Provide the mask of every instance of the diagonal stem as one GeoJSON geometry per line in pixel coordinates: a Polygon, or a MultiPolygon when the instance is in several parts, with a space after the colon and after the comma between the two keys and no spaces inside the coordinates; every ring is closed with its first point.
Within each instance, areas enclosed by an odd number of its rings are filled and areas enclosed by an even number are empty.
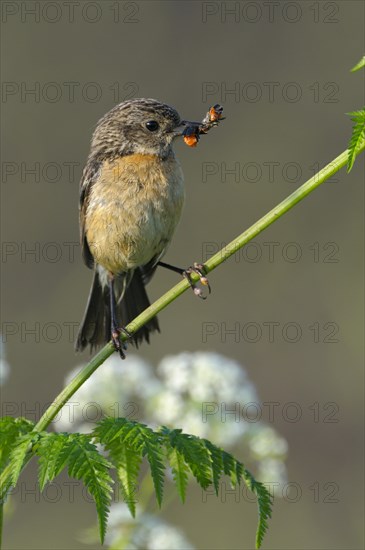
{"type": "MultiPolygon", "coordinates": [[[[348,158],[348,150],[346,150],[276,206],[230,243],[209,259],[204,265],[207,273],[212,271],[240,249],[257,235],[277,220],[333,175],[346,165],[348,158]]],[[[110,342],[103,347],[56,398],[35,426],[34,431],[39,432],[46,429],[64,405],[101,364],[115,351],[114,345],[110,342]]],[[[180,282],[167,292],[125,327],[130,334],[135,332],[183,293],[191,287],[186,279],[180,282]]],[[[7,466],[2,473],[0,479],[0,488],[9,478],[9,470],[7,466]]],[[[191,273],[192,282],[198,282],[199,274],[191,273]]],[[[357,151],[356,156],[365,150],[365,141],[357,151]]],[[[122,333],[120,337],[122,341],[126,340],[127,336],[122,333]]],[[[31,458],[31,454],[29,454],[24,464],[31,458]]]]}

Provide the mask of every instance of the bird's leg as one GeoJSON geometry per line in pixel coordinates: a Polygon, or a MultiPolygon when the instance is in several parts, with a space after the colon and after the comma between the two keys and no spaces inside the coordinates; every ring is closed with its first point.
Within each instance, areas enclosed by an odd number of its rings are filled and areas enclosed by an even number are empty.
{"type": "Polygon", "coordinates": [[[196,273],[200,279],[200,283],[208,288],[209,295],[211,293],[211,289],[206,273],[204,265],[200,263],[195,263],[187,269],[184,269],[159,261],[157,265],[178,273],[187,279],[195,295],[202,299],[206,299],[206,296],[204,296],[202,290],[196,286],[196,284],[192,281],[191,276],[192,273],[196,273]]]}
{"type": "Polygon", "coordinates": [[[111,314],[111,338],[114,345],[115,349],[120,355],[121,359],[125,359],[125,355],[124,351],[126,347],[125,343],[121,343],[119,336],[121,332],[127,335],[127,337],[131,337],[131,335],[126,329],[122,328],[118,328],[118,325],[116,313],[116,300],[114,290],[114,277],[111,273],[109,276],[110,306],[111,314]]]}

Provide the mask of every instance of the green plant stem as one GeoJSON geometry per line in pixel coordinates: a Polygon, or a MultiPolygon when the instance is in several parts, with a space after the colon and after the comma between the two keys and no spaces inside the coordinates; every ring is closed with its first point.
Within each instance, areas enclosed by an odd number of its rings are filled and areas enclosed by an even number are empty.
{"type": "MultiPolygon", "coordinates": [[[[277,220],[338,171],[347,164],[348,154],[348,150],[346,150],[306,182],[240,235],[208,260],[204,265],[208,272],[211,271],[234,254],[257,235],[277,220]]],[[[358,152],[358,154],[365,149],[365,141],[358,152]]]]}
{"type": "MultiPolygon", "coordinates": [[[[348,150],[346,150],[265,215],[230,243],[209,259],[204,265],[207,273],[212,271],[240,249],[257,235],[273,223],[338,171],[347,164],[348,150]]],[[[35,431],[42,431],[47,427],[64,405],[77,390],[106,359],[115,351],[113,345],[110,341],[75,377],[50,406],[35,427],[35,431]]],[[[167,292],[126,326],[127,331],[133,333],[140,328],[183,293],[190,288],[189,282],[184,279],[167,292]]],[[[199,276],[193,272],[191,277],[194,282],[199,281],[199,276]]],[[[357,154],[365,149],[365,143],[363,143],[357,154]]],[[[126,336],[122,334],[121,339],[126,341],[126,336]]]]}
{"type": "MultiPolygon", "coordinates": [[[[346,150],[291,194],[234,240],[209,259],[204,265],[207,273],[212,271],[240,249],[257,235],[273,223],[333,175],[346,165],[348,158],[348,150],[346,150]]],[[[114,352],[114,347],[110,341],[93,358],[74,378],[68,385],[56,398],[36,425],[33,431],[38,432],[46,429],[64,405],[80,387],[103,362],[114,352]]],[[[167,292],[137,317],[126,327],[127,331],[132,333],[136,331],[188,289],[190,286],[188,281],[184,279],[167,292]]],[[[5,468],[0,477],[0,487],[5,483],[9,476],[9,469],[5,468]]],[[[365,141],[359,148],[356,154],[357,157],[365,148],[365,141]]],[[[193,272],[191,279],[195,282],[199,281],[199,276],[193,272]]],[[[121,340],[126,340],[126,336],[122,333],[121,340]]],[[[32,457],[30,453],[24,464],[32,457]]]]}

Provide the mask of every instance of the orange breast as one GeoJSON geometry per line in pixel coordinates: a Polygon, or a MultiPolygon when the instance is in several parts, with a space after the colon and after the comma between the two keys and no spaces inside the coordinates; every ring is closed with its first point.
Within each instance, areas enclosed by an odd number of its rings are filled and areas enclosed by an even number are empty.
{"type": "Polygon", "coordinates": [[[85,218],[85,230],[90,249],[97,263],[113,273],[125,271],[147,263],[154,257],[164,253],[171,239],[180,217],[184,199],[183,177],[180,165],[173,154],[165,160],[153,155],[134,154],[120,158],[113,162],[105,162],[97,179],[93,184],[90,194],[90,198],[85,218]]]}

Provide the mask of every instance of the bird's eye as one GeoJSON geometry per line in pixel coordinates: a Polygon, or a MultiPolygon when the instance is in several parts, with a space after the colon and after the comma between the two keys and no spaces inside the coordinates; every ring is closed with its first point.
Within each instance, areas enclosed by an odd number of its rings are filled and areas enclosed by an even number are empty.
{"type": "Polygon", "coordinates": [[[159,125],[157,121],[153,120],[146,122],[146,127],[149,131],[154,132],[159,128],[159,125]]]}

